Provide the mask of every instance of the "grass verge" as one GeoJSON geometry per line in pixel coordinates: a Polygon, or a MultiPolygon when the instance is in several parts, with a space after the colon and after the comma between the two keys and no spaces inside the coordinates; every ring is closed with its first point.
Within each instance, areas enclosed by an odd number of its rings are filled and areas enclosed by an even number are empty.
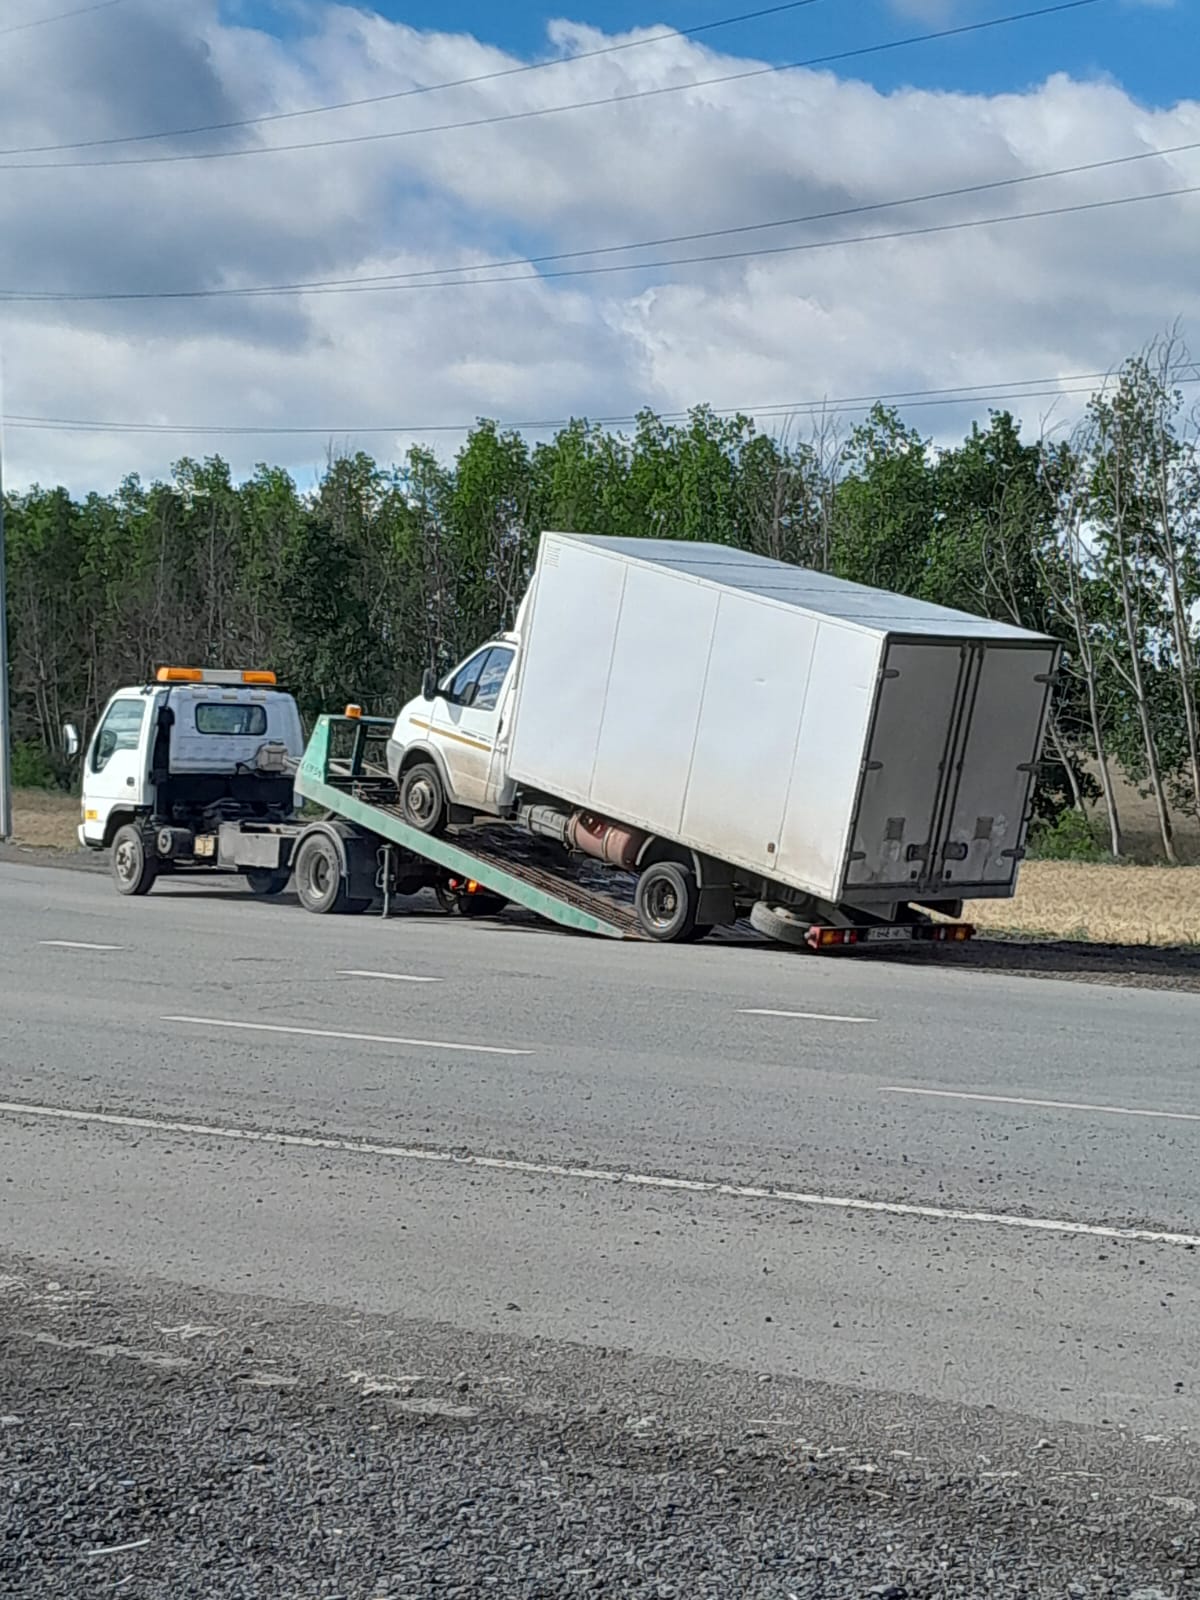
{"type": "Polygon", "coordinates": [[[13,794],[14,826],[16,842],[21,845],[62,850],[75,850],[78,846],[76,828],[80,819],[79,799],[61,792],[32,789],[16,789],[13,794]]]}

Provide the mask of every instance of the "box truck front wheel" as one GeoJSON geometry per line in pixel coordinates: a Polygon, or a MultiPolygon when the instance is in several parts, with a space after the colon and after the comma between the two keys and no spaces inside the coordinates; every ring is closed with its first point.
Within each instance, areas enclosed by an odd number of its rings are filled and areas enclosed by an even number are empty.
{"type": "Polygon", "coordinates": [[[442,830],[446,816],[446,796],[440,775],[434,764],[421,762],[411,767],[401,776],[399,790],[400,807],[405,820],[410,826],[427,835],[435,835],[442,830]]]}
{"type": "Polygon", "coordinates": [[[158,874],[158,863],[147,851],[145,838],[140,828],[135,825],[125,825],[118,830],[113,840],[111,859],[111,871],[118,893],[129,896],[142,896],[150,891],[158,874]]]}
{"type": "Polygon", "coordinates": [[[640,927],[648,937],[659,942],[689,942],[703,935],[697,924],[699,893],[695,875],[690,869],[668,860],[646,868],[638,878],[635,905],[640,927]]]}

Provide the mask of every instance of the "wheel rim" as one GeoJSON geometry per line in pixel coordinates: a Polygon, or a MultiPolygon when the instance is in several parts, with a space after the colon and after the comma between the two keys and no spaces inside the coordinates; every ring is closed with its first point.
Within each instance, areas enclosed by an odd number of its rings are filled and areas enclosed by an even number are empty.
{"type": "Polygon", "coordinates": [[[131,883],[136,879],[139,870],[138,851],[133,841],[125,840],[118,845],[114,854],[114,865],[118,876],[122,882],[131,883]]]}
{"type": "Polygon", "coordinates": [[[310,861],[307,875],[310,892],[316,898],[324,898],[329,891],[332,877],[331,862],[325,851],[316,851],[310,861]]]}
{"type": "Polygon", "coordinates": [[[665,878],[660,878],[653,881],[646,890],[644,897],[644,905],[647,918],[656,928],[667,928],[673,923],[679,911],[679,896],[675,885],[665,878]]]}
{"type": "Polygon", "coordinates": [[[421,776],[410,783],[407,793],[408,808],[413,819],[425,826],[436,817],[438,806],[438,798],[432,783],[428,778],[421,776]]]}

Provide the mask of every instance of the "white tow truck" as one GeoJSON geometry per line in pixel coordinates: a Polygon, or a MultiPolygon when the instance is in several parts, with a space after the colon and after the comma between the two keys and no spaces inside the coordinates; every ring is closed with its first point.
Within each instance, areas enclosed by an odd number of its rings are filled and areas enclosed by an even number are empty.
{"type": "MultiPolygon", "coordinates": [[[[84,755],[79,844],[94,850],[110,849],[114,882],[123,895],[145,895],[159,874],[183,865],[239,871],[255,894],[274,895],[285,889],[290,873],[277,841],[279,831],[294,832],[294,770],[305,748],[301,719],[294,697],[278,688],[274,673],[165,666],[148,683],[120,688],[109,698],[84,755]]],[[[79,753],[78,731],[71,725],[63,731],[68,755],[79,753]]]]}

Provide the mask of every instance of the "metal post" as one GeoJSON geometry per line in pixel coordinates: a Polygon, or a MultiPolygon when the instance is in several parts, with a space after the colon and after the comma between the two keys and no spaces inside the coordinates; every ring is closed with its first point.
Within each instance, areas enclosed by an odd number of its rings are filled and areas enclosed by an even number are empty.
{"type": "MultiPolygon", "coordinates": [[[[3,480],[3,416],[0,410],[0,841],[9,840],[13,834],[13,821],[11,779],[11,740],[6,603],[6,557],[3,480]]],[[[0,384],[0,406],[2,406],[3,389],[0,384]]]]}

